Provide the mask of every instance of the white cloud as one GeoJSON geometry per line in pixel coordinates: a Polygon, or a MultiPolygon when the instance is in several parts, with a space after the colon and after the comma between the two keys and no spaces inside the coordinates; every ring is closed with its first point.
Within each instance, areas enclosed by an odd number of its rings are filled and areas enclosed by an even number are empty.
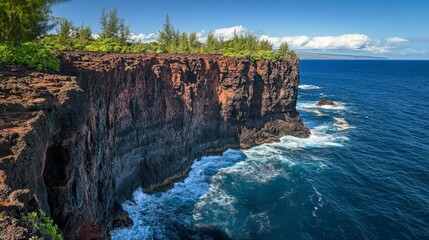
{"type": "Polygon", "coordinates": [[[410,42],[407,39],[399,37],[389,37],[391,38],[386,38],[385,41],[390,44],[398,44],[410,42]]]}
{"type": "Polygon", "coordinates": [[[238,26],[235,26],[227,28],[223,28],[214,30],[213,32],[216,37],[222,37],[226,40],[232,39],[234,37],[234,33],[238,35],[245,34],[247,31],[248,30],[241,25],[238,26]]]}
{"type": "Polygon", "coordinates": [[[300,48],[304,46],[310,41],[310,38],[307,36],[301,35],[303,36],[295,36],[275,37],[271,37],[267,35],[263,35],[258,38],[261,40],[268,40],[272,43],[275,48],[279,47],[282,42],[288,42],[289,45],[293,48],[299,49],[300,48]]]}
{"type": "Polygon", "coordinates": [[[338,36],[318,36],[311,38],[305,35],[295,36],[271,37],[266,35],[260,36],[260,39],[268,40],[272,43],[274,47],[278,47],[282,42],[287,42],[292,48],[300,50],[343,50],[364,51],[378,54],[391,52],[389,46],[384,46],[380,45],[380,41],[372,39],[366,35],[362,34],[346,34],[338,36]]]}
{"type": "Polygon", "coordinates": [[[304,46],[308,49],[347,49],[351,50],[362,49],[366,47],[370,42],[370,38],[363,34],[347,34],[339,36],[324,36],[314,37],[304,46]]]}
{"type": "Polygon", "coordinates": [[[131,33],[131,35],[129,37],[130,40],[138,42],[146,42],[144,43],[151,42],[156,41],[156,40],[158,37],[158,33],[150,33],[146,35],[141,33],[142,34],[137,34],[131,33]]]}
{"type": "Polygon", "coordinates": [[[198,39],[201,42],[205,42],[207,39],[207,35],[211,32],[217,37],[220,37],[226,40],[232,39],[234,35],[234,33],[238,35],[244,34],[248,32],[246,28],[245,28],[241,25],[237,26],[234,26],[226,28],[215,29],[214,31],[209,31],[204,30],[197,33],[198,39]]]}

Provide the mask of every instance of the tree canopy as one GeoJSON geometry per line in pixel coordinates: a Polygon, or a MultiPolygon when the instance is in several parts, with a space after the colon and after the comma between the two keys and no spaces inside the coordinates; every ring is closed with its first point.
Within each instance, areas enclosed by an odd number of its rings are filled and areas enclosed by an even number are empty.
{"type": "Polygon", "coordinates": [[[171,52],[176,51],[179,43],[179,40],[180,32],[175,30],[173,25],[170,22],[170,20],[169,15],[166,15],[166,18],[162,28],[162,31],[159,32],[158,43],[160,44],[162,53],[163,52],[171,52]]]}
{"type": "Polygon", "coordinates": [[[124,19],[119,17],[118,14],[118,10],[115,6],[108,14],[104,8],[103,7],[100,19],[101,30],[100,37],[102,39],[112,38],[113,39],[120,40],[121,42],[125,42],[129,36],[130,34],[130,28],[124,24],[124,19]]]}
{"type": "Polygon", "coordinates": [[[0,43],[10,43],[16,46],[25,41],[31,41],[45,34],[54,27],[54,25],[50,16],[52,5],[70,1],[68,0],[20,0],[8,1],[2,0],[0,3],[0,43]]]}

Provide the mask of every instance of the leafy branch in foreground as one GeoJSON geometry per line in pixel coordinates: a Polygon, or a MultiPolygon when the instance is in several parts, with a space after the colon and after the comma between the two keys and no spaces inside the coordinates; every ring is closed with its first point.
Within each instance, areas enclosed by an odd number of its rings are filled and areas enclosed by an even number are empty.
{"type": "Polygon", "coordinates": [[[46,213],[41,210],[37,212],[31,212],[26,215],[21,213],[21,220],[20,218],[21,223],[27,228],[32,239],[36,239],[57,240],[63,240],[62,236],[58,232],[58,225],[54,224],[52,219],[46,216],[46,213]]]}
{"type": "Polygon", "coordinates": [[[32,0],[8,1],[2,0],[0,3],[0,44],[8,43],[16,46],[24,42],[33,40],[40,36],[42,36],[54,27],[50,20],[51,7],[56,4],[69,1],[70,0],[32,0]]]}

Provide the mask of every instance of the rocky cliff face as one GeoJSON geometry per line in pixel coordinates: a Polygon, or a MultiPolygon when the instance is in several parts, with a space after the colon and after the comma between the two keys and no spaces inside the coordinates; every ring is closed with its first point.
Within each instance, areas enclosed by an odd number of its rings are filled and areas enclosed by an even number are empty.
{"type": "Polygon", "coordinates": [[[1,223],[5,228],[0,237],[6,239],[25,233],[16,220],[18,211],[32,210],[40,207],[52,216],[67,238],[73,239],[99,235],[108,224],[119,205],[137,187],[142,186],[150,192],[184,175],[194,160],[204,155],[220,152],[228,148],[246,147],[274,140],[283,135],[308,136],[309,132],[295,109],[299,79],[297,60],[271,62],[262,60],[254,61],[211,55],[177,55],[67,53],[58,55],[62,61],[61,74],[40,73],[15,67],[0,67],[0,210],[6,219],[1,223]]]}

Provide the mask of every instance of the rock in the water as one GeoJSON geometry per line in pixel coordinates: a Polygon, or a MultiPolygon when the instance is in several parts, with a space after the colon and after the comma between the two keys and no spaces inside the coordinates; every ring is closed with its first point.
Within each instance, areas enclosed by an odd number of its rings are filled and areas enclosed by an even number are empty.
{"type": "Polygon", "coordinates": [[[125,211],[119,203],[115,203],[114,205],[114,209],[109,223],[107,227],[109,231],[119,228],[128,228],[132,226],[133,224],[133,220],[129,217],[128,212],[125,211]]]}
{"type": "Polygon", "coordinates": [[[327,99],[322,99],[324,100],[320,100],[317,104],[316,102],[316,106],[326,106],[339,107],[339,104],[336,103],[332,101],[327,99]]]}

